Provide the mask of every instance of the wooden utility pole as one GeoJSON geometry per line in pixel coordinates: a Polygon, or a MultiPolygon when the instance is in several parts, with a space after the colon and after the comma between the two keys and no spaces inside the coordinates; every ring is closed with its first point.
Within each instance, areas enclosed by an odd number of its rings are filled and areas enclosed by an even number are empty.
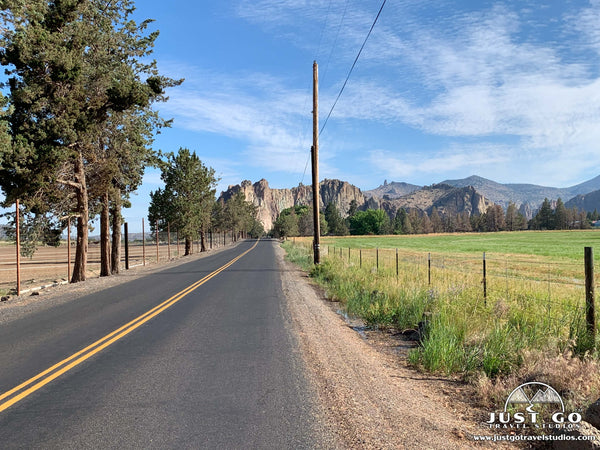
{"type": "Polygon", "coordinates": [[[17,284],[16,288],[17,296],[20,296],[21,290],[20,253],[20,216],[19,199],[16,199],[16,214],[15,218],[16,240],[16,254],[17,284]]]}
{"type": "Polygon", "coordinates": [[[320,229],[319,206],[319,185],[318,162],[318,141],[319,137],[318,120],[318,66],[316,60],[313,64],[313,144],[311,149],[312,169],[313,212],[314,236],[313,248],[314,250],[314,265],[320,264],[320,229]]]}

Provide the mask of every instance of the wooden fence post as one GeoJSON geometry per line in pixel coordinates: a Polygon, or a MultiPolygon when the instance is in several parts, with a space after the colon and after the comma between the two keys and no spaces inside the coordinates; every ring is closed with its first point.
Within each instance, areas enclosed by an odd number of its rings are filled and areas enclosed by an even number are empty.
{"type": "Polygon", "coordinates": [[[378,272],[379,269],[379,248],[376,248],[376,266],[378,272]]]}
{"type": "Polygon", "coordinates": [[[159,232],[158,225],[158,221],[157,219],[155,223],[156,241],[156,247],[157,265],[159,261],[159,232]]]}
{"type": "Polygon", "coordinates": [[[146,256],[145,249],[145,235],[144,222],[144,218],[142,218],[142,240],[143,256],[142,254],[143,262],[143,266],[145,266],[146,265],[145,260],[146,256]]]}
{"type": "Polygon", "coordinates": [[[168,256],[168,260],[172,259],[171,258],[170,243],[171,243],[170,238],[170,221],[167,225],[167,240],[168,256]]]}
{"type": "Polygon", "coordinates": [[[67,282],[70,283],[71,279],[71,271],[70,267],[71,263],[71,239],[70,234],[71,230],[71,226],[70,215],[67,219],[67,272],[68,270],[67,282]]]}
{"type": "Polygon", "coordinates": [[[594,347],[595,345],[596,330],[595,315],[595,297],[594,274],[594,270],[593,251],[592,247],[585,247],[584,250],[585,276],[586,298],[586,327],[594,347]]]}
{"type": "Polygon", "coordinates": [[[398,248],[396,248],[396,272],[397,280],[399,277],[399,261],[398,252],[398,248]]]}
{"type": "Polygon", "coordinates": [[[20,217],[19,198],[16,201],[16,214],[15,218],[16,236],[16,272],[17,278],[16,282],[17,284],[16,288],[17,296],[20,296],[21,290],[21,283],[20,250],[20,217]]]}
{"type": "Polygon", "coordinates": [[[362,249],[359,249],[359,267],[362,268],[362,249]]]}
{"type": "Polygon", "coordinates": [[[124,224],[125,250],[125,269],[129,271],[129,250],[128,229],[128,224],[126,221],[124,224]]]}

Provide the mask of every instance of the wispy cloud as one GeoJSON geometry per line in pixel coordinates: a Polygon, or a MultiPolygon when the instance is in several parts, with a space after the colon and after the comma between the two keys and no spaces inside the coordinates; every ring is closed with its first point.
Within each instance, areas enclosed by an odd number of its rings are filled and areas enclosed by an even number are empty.
{"type": "MultiPolygon", "coordinates": [[[[547,173],[530,177],[572,179],[600,161],[593,151],[600,136],[596,129],[600,119],[600,77],[598,68],[589,62],[591,51],[600,53],[600,0],[570,10],[569,15],[547,17],[539,5],[524,9],[519,2],[506,2],[476,9],[463,3],[405,0],[388,3],[331,120],[339,134],[367,123],[393,128],[410,127],[425,136],[435,136],[441,143],[437,151],[423,150],[417,145],[409,152],[390,143],[380,150],[373,150],[366,135],[352,147],[358,151],[338,153],[330,151],[323,173],[338,174],[344,179],[343,162],[370,155],[372,169],[391,178],[410,177],[417,173],[433,175],[449,170],[462,171],[503,165],[516,173],[515,165],[521,167],[534,164],[547,173]],[[579,43],[576,53],[559,41],[560,37],[576,35],[579,43]],[[542,32],[557,38],[540,38],[542,32]]],[[[240,152],[244,163],[272,171],[300,174],[304,169],[309,144],[310,112],[306,92],[294,86],[291,81],[259,73],[204,73],[195,69],[194,79],[172,94],[168,107],[177,118],[177,126],[200,132],[218,133],[243,142],[240,152]]],[[[347,10],[347,0],[240,0],[234,8],[237,16],[302,49],[323,56],[321,97],[321,115],[326,114],[377,11],[377,4],[353,2],[347,10]]]]}
{"type": "Polygon", "coordinates": [[[298,174],[302,172],[304,158],[308,150],[305,138],[307,134],[300,131],[307,119],[310,120],[310,111],[303,111],[307,108],[306,93],[284,87],[280,81],[263,74],[241,74],[236,76],[214,73],[206,73],[201,83],[192,82],[173,93],[164,111],[176,117],[176,126],[195,131],[217,134],[241,141],[238,164],[262,167],[266,169],[298,174]]]}

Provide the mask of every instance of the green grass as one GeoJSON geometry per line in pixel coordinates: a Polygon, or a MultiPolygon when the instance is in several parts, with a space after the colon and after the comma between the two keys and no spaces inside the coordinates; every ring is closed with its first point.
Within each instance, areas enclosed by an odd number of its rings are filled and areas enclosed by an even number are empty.
{"type": "Polygon", "coordinates": [[[600,243],[600,232],[529,232],[450,235],[324,238],[322,242],[322,265],[313,268],[311,261],[310,239],[300,239],[283,244],[292,260],[298,262],[327,290],[328,296],[342,302],[348,312],[362,318],[370,325],[379,327],[414,328],[424,324],[427,331],[422,339],[421,346],[410,355],[410,361],[431,372],[470,374],[482,373],[491,378],[501,377],[517,372],[523,363],[524,354],[529,351],[538,351],[548,355],[559,355],[569,351],[579,355],[598,355],[585,329],[583,274],[583,247],[600,243]],[[487,268],[487,299],[483,295],[481,254],[485,250],[490,258],[487,268]],[[426,256],[428,252],[433,252],[430,285],[426,256]],[[380,248],[378,269],[375,248],[380,248]],[[398,251],[398,273],[396,273],[396,247],[398,251]]]}
{"type": "Polygon", "coordinates": [[[332,245],[345,248],[396,248],[424,252],[432,252],[462,255],[479,255],[483,252],[506,255],[545,256],[558,260],[581,260],[583,256],[583,247],[588,246],[599,248],[595,254],[595,259],[600,261],[600,230],[584,230],[582,231],[561,231],[543,232],[535,231],[484,233],[468,233],[425,235],[332,237],[322,237],[322,246],[332,245]]]}

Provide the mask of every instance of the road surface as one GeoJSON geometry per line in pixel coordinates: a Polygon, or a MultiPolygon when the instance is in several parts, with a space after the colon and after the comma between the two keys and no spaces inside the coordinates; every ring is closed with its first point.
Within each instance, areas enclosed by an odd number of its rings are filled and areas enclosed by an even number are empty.
{"type": "Polygon", "coordinates": [[[296,341],[290,330],[273,241],[246,241],[234,248],[184,264],[42,311],[33,313],[0,326],[0,448],[75,448],[312,448],[324,446],[315,391],[308,381],[296,341]]]}

